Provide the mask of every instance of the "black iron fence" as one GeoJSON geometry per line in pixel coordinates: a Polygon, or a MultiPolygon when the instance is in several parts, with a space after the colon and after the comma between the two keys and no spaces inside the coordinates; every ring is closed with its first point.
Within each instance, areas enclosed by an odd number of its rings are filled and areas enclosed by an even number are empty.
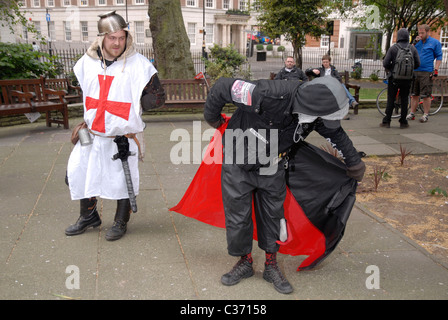
{"type": "MultiPolygon", "coordinates": [[[[253,79],[268,79],[271,73],[276,73],[283,67],[286,57],[292,55],[292,51],[279,52],[272,51],[261,54],[255,51],[252,56],[248,57],[242,68],[245,71],[250,71],[253,79]]],[[[381,78],[385,78],[385,72],[382,64],[382,60],[366,59],[351,59],[345,50],[335,49],[330,51],[332,60],[331,62],[340,71],[352,71],[355,62],[360,62],[362,66],[362,77],[367,78],[374,74],[381,78]]],[[[61,77],[64,77],[72,73],[72,69],[77,60],[84,54],[87,48],[71,48],[67,49],[52,49],[52,53],[57,59],[63,70],[61,77]]],[[[327,54],[328,50],[324,48],[305,48],[302,53],[302,69],[317,67],[321,66],[322,55],[327,54]]],[[[197,73],[206,71],[201,51],[192,51],[191,53],[195,68],[197,73]]],[[[146,57],[151,61],[154,61],[154,55],[151,47],[137,47],[137,51],[146,57]]],[[[448,55],[445,50],[442,63],[439,69],[439,74],[444,75],[448,75],[448,55]]],[[[49,47],[43,47],[42,50],[48,53],[49,47]]]]}

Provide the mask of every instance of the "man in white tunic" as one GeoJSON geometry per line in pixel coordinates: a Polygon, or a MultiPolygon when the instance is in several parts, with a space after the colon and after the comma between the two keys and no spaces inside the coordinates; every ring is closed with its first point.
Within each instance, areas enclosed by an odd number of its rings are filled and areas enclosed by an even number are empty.
{"type": "Polygon", "coordinates": [[[82,146],[79,140],[75,145],[68,162],[67,176],[72,200],[80,200],[80,216],[76,223],[64,230],[67,235],[75,235],[83,233],[88,227],[98,227],[102,222],[96,209],[97,197],[117,200],[117,208],[113,225],[106,234],[106,240],[118,240],[125,234],[130,216],[131,207],[126,179],[121,160],[112,160],[113,156],[118,153],[117,145],[114,141],[114,137],[123,136],[128,138],[130,155],[128,161],[134,194],[139,195],[139,180],[138,161],[141,154],[139,139],[142,135],[145,125],[141,117],[142,109],[146,110],[164,105],[164,93],[157,75],[157,71],[147,58],[136,52],[131,35],[127,30],[128,26],[121,16],[113,11],[99,16],[98,28],[99,32],[97,40],[90,46],[86,53],[74,66],[74,71],[83,91],[84,101],[84,119],[93,143],[82,146]]]}

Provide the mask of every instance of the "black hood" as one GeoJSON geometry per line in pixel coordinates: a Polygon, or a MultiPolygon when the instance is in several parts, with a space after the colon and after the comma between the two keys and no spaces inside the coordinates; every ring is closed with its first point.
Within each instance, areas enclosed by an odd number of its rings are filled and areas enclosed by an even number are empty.
{"type": "Polygon", "coordinates": [[[407,29],[405,28],[401,28],[397,33],[397,42],[404,42],[409,43],[409,33],[407,29]]]}

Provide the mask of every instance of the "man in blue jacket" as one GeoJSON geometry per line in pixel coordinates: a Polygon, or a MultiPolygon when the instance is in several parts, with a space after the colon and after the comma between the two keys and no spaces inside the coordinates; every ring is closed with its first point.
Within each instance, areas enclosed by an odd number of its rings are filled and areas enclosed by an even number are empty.
{"type": "Polygon", "coordinates": [[[438,69],[442,61],[442,50],[441,43],[437,40],[429,36],[430,27],[425,24],[418,27],[418,35],[416,39],[418,41],[415,45],[419,55],[421,63],[419,68],[415,69],[416,79],[415,79],[411,93],[411,111],[407,118],[409,120],[414,120],[415,118],[414,114],[417,108],[419,102],[419,98],[422,97],[423,103],[424,113],[420,120],[423,123],[428,121],[428,115],[430,110],[433,79],[438,76],[438,69]],[[434,60],[436,60],[435,67],[434,66],[434,60]]]}

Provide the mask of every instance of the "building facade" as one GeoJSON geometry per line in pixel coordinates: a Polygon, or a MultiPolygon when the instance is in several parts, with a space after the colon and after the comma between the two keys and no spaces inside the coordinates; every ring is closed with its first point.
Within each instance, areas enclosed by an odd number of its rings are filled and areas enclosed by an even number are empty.
{"type": "MultiPolygon", "coordinates": [[[[131,32],[137,45],[151,45],[150,19],[147,12],[148,8],[148,0],[21,0],[22,9],[27,17],[35,26],[39,33],[52,42],[52,46],[80,46],[87,45],[96,39],[97,33],[97,27],[98,15],[110,11],[115,10],[129,22],[131,32]]],[[[180,0],[185,27],[189,38],[192,50],[201,50],[205,42],[206,48],[216,43],[224,47],[232,43],[239,52],[245,51],[248,33],[256,28],[256,19],[248,13],[249,1],[239,0],[180,0]]],[[[17,31],[16,42],[33,42],[37,36],[28,33],[23,29],[17,31]]],[[[7,41],[12,41],[10,36],[7,41]]]]}
{"type": "MultiPolygon", "coordinates": [[[[115,10],[129,22],[131,32],[137,45],[146,46],[151,46],[150,18],[147,13],[148,7],[148,0],[20,0],[25,15],[45,38],[50,40],[53,47],[65,48],[70,47],[85,47],[95,40],[97,33],[97,27],[98,15],[110,11],[115,10]]],[[[186,30],[189,38],[192,51],[201,51],[203,46],[207,48],[215,44],[225,46],[232,44],[240,53],[245,53],[248,47],[248,41],[258,29],[256,15],[250,8],[250,0],[179,0],[186,30]]],[[[335,52],[343,53],[348,59],[380,59],[384,51],[386,38],[380,31],[374,30],[365,31],[360,29],[349,20],[342,20],[333,15],[334,26],[332,35],[323,35],[318,39],[307,37],[306,50],[311,51],[315,49],[329,48],[335,52]]],[[[0,32],[0,41],[7,42],[26,42],[30,43],[36,39],[35,35],[27,33],[23,30],[16,30],[16,35],[12,36],[8,31],[0,32]]],[[[437,32],[433,32],[432,36],[442,42],[444,48],[448,48],[448,29],[443,29],[437,32]]],[[[281,39],[276,44],[291,49],[291,44],[281,39]]]]}

